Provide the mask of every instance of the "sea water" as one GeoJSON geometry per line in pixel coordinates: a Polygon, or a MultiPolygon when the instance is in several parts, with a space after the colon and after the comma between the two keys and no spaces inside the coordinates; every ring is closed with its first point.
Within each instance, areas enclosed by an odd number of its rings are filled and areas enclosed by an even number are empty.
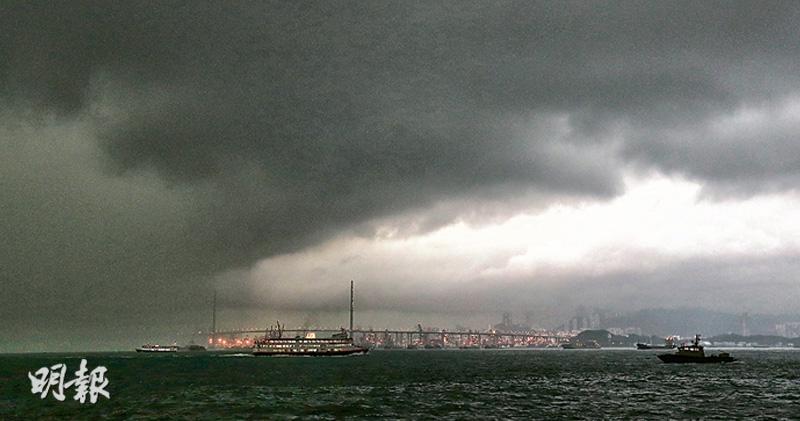
{"type": "Polygon", "coordinates": [[[730,350],[741,361],[730,364],[662,364],[656,357],[659,351],[614,350],[507,350],[420,350],[374,351],[365,356],[335,357],[254,357],[246,353],[230,354],[212,352],[160,355],[130,353],[30,354],[0,355],[0,419],[258,419],[507,419],[692,418],[715,419],[750,418],[800,418],[800,350],[730,350]],[[72,371],[86,358],[89,367],[105,366],[110,398],[101,397],[95,404],[76,402],[69,393],[63,402],[31,393],[31,382],[27,374],[46,366],[63,363],[72,371]]]}

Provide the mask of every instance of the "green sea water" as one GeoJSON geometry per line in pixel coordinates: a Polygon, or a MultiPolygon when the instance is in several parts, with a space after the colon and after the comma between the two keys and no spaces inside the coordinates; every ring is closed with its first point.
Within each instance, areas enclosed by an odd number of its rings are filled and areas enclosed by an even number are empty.
{"type": "Polygon", "coordinates": [[[732,350],[740,362],[722,365],[670,365],[659,362],[656,351],[616,350],[457,350],[375,351],[365,356],[337,357],[253,357],[249,355],[212,353],[153,355],[129,353],[37,354],[0,355],[0,419],[450,419],[689,419],[800,418],[800,350],[732,350]],[[32,394],[27,372],[64,362],[71,373],[85,357],[89,367],[106,366],[110,399],[102,398],[95,404],[73,402],[70,391],[65,402],[32,394]]]}

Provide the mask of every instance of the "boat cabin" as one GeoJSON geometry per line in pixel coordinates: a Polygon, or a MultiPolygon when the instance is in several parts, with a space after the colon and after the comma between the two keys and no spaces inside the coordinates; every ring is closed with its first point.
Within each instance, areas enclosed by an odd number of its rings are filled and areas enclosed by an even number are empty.
{"type": "Polygon", "coordinates": [[[678,347],[677,355],[684,356],[689,356],[704,357],[704,349],[702,345],[700,345],[700,336],[698,333],[692,343],[687,345],[682,345],[678,347]]]}

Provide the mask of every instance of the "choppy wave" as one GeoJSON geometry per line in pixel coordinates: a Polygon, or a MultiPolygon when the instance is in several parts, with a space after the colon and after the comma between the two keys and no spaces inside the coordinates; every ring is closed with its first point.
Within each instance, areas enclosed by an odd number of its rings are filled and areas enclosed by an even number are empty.
{"type": "Polygon", "coordinates": [[[660,363],[653,352],[622,351],[564,352],[505,351],[501,352],[420,351],[376,352],[361,358],[250,358],[251,354],[221,354],[205,353],[187,358],[143,358],[121,359],[113,355],[88,357],[89,366],[107,365],[112,399],[89,407],[70,402],[43,401],[30,394],[25,373],[52,362],[52,358],[0,358],[0,418],[23,417],[48,417],[222,419],[261,418],[334,419],[342,418],[363,419],[388,418],[494,419],[703,418],[793,418],[800,414],[800,352],[732,350],[741,363],[722,365],[672,365],[660,363]]]}

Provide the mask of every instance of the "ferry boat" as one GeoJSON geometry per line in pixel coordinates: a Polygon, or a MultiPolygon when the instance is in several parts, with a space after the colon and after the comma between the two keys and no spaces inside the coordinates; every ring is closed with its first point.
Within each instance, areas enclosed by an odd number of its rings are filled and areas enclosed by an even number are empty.
{"type": "Polygon", "coordinates": [[[258,356],[341,356],[357,354],[364,354],[368,353],[368,348],[355,345],[352,337],[353,327],[353,283],[351,280],[350,297],[350,328],[349,333],[344,329],[328,338],[316,338],[315,333],[309,333],[305,337],[297,336],[293,338],[283,338],[284,329],[278,321],[276,328],[270,327],[264,337],[255,341],[252,354],[258,356]]]}
{"type": "Polygon", "coordinates": [[[270,328],[265,337],[256,341],[252,353],[257,356],[340,356],[356,354],[366,354],[369,349],[354,344],[352,339],[344,329],[339,333],[333,335],[329,338],[316,338],[315,333],[308,334],[304,337],[297,336],[293,338],[283,338],[283,328],[278,321],[277,329],[270,328]]]}
{"type": "Polygon", "coordinates": [[[717,355],[705,355],[704,348],[700,343],[700,336],[699,333],[691,344],[679,346],[677,352],[673,354],[660,354],[657,358],[666,363],[723,363],[737,361],[728,352],[722,352],[717,355]]]}
{"type": "Polygon", "coordinates": [[[179,347],[176,345],[167,345],[149,344],[145,344],[140,347],[136,348],[136,352],[161,353],[173,353],[178,351],[179,347]]]}

